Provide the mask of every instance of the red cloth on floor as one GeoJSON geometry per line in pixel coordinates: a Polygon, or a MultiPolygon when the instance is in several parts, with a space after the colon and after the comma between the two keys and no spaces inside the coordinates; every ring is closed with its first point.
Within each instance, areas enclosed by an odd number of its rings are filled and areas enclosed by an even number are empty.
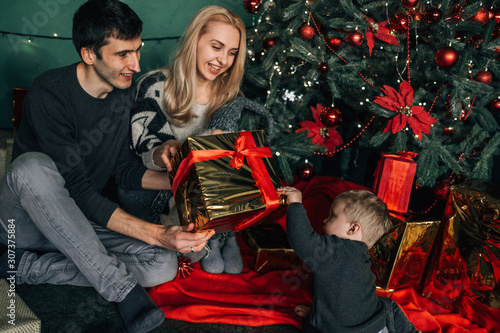
{"type": "MultiPolygon", "coordinates": [[[[159,305],[165,313],[167,318],[192,322],[199,322],[254,326],[281,324],[291,324],[301,328],[302,319],[294,314],[294,306],[300,304],[311,305],[312,299],[311,275],[303,268],[285,271],[276,271],[261,275],[250,269],[249,247],[239,239],[244,265],[243,273],[238,275],[220,274],[210,274],[203,271],[198,263],[194,265],[194,270],[189,278],[183,279],[176,278],[172,281],[150,289],[149,293],[155,303],[159,305]]],[[[443,332],[459,333],[464,332],[487,333],[487,330],[479,327],[470,321],[444,308],[433,301],[419,295],[411,288],[394,291],[391,296],[403,309],[412,323],[424,333],[439,333],[443,332]]],[[[332,200],[338,194],[350,189],[365,189],[364,187],[332,177],[316,176],[309,182],[301,182],[295,185],[303,194],[303,202],[315,230],[321,232],[323,220],[328,216],[332,200]]],[[[285,227],[285,208],[280,208],[266,218],[266,222],[275,221],[285,227]]]]}
{"type": "MultiPolygon", "coordinates": [[[[311,304],[311,290],[307,275],[300,275],[292,271],[276,271],[261,275],[250,269],[246,259],[243,273],[238,275],[222,274],[210,274],[203,271],[198,263],[194,265],[194,271],[188,278],[184,279],[177,278],[173,281],[150,289],[149,292],[154,302],[160,306],[168,318],[192,322],[218,323],[251,326],[258,326],[278,324],[291,324],[301,328],[301,318],[294,314],[294,305],[299,304],[311,304]]],[[[248,251],[244,244],[241,245],[243,251],[248,251]]]]}
{"type": "MultiPolygon", "coordinates": [[[[394,291],[391,297],[399,304],[411,322],[420,330],[425,333],[463,333],[467,332],[478,333],[488,333],[488,330],[479,326],[467,319],[443,307],[432,300],[417,294],[415,290],[411,288],[404,288],[399,290],[394,291]]],[[[379,292],[379,295],[384,296],[384,292],[379,292]]],[[[500,328],[496,332],[500,332],[500,328]]]]}

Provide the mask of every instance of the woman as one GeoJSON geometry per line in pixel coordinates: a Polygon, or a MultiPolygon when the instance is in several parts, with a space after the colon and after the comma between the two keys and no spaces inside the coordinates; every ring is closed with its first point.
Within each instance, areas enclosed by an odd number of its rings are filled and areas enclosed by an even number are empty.
{"type": "MultiPolygon", "coordinates": [[[[172,171],[169,156],[173,156],[187,137],[221,132],[235,132],[239,130],[238,121],[244,109],[261,115],[267,123],[266,130],[270,133],[272,129],[272,118],[261,106],[240,96],[240,85],[243,77],[246,52],[246,36],[244,24],[236,14],[222,7],[216,6],[208,6],[201,9],[192,19],[181,38],[180,44],[170,66],[149,73],[139,80],[135,107],[132,111],[131,129],[132,133],[132,147],[136,154],[140,156],[145,166],[151,169],[172,171]]],[[[174,208],[171,191],[127,191],[120,189],[119,193],[121,201],[129,212],[150,221],[158,222],[160,214],[168,215],[170,219],[175,219],[177,213],[174,208]]],[[[213,273],[223,272],[237,274],[242,271],[242,262],[238,246],[232,232],[213,236],[209,243],[212,252],[202,260],[201,265],[205,271],[213,273]]],[[[190,257],[195,261],[206,254],[201,253],[190,257]]]]}

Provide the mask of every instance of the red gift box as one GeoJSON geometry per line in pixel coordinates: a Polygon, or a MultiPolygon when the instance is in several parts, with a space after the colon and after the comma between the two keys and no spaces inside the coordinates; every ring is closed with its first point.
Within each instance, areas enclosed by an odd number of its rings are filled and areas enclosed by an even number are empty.
{"type": "Polygon", "coordinates": [[[417,165],[413,159],[417,154],[409,152],[400,155],[382,154],[376,169],[373,188],[376,195],[385,202],[389,211],[400,213],[406,213],[407,211],[417,165]]]}

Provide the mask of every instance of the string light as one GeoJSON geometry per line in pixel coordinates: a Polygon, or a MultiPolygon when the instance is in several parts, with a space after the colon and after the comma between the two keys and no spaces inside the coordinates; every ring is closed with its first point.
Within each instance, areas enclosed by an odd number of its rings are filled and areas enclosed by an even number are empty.
{"type": "MultiPolygon", "coordinates": [[[[72,40],[72,37],[61,37],[56,33],[55,33],[51,35],[45,35],[29,34],[6,31],[4,31],[0,30],[0,34],[5,35],[11,35],[24,37],[28,37],[28,42],[34,38],[50,39],[67,40],[72,40]]],[[[142,38],[143,41],[152,41],[173,40],[178,39],[181,37],[179,36],[167,36],[163,37],[142,38]]]]}

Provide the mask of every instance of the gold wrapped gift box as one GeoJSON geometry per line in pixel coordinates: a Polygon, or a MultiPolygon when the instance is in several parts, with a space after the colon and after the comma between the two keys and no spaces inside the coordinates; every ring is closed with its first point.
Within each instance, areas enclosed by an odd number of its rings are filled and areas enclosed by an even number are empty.
{"type": "Polygon", "coordinates": [[[302,261],[290,246],[285,232],[283,228],[280,224],[272,223],[264,223],[257,226],[246,229],[243,236],[245,241],[251,249],[252,257],[252,266],[255,271],[261,274],[269,273],[270,271],[296,269],[302,266],[302,261]]]}
{"type": "Polygon", "coordinates": [[[243,132],[193,137],[189,137],[171,160],[173,170],[170,174],[172,186],[181,224],[195,223],[195,231],[213,229],[217,232],[236,231],[243,229],[259,221],[279,206],[279,198],[276,190],[281,184],[273,158],[263,131],[247,131],[243,132]]]}
{"type": "Polygon", "coordinates": [[[413,221],[405,221],[392,217],[393,225],[389,232],[383,236],[379,240],[370,250],[372,262],[372,270],[376,277],[376,283],[379,288],[386,290],[391,290],[408,286],[413,286],[417,291],[420,287],[426,265],[440,222],[439,220],[435,220],[425,221],[421,220],[413,221]]]}
{"type": "Polygon", "coordinates": [[[441,229],[431,256],[428,274],[426,278],[423,294],[464,317],[469,319],[492,332],[500,332],[500,197],[500,185],[476,181],[471,181],[451,186],[441,229]]]}

